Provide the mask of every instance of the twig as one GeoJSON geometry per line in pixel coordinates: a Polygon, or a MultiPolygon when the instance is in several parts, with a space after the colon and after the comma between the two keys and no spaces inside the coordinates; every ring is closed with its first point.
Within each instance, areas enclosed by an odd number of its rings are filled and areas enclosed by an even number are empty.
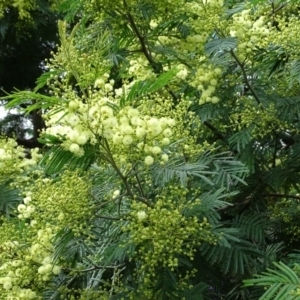
{"type": "Polygon", "coordinates": [[[264,107],[262,105],[260,100],[252,86],[251,83],[250,83],[244,67],[244,64],[240,61],[232,49],[230,52],[233,57],[234,58],[236,62],[239,66],[240,67],[243,74],[244,79],[247,86],[251,92],[256,101],[261,107],[262,110],[264,110],[264,107]]]}
{"type": "Polygon", "coordinates": [[[130,24],[132,29],[136,35],[139,40],[142,50],[146,58],[152,67],[157,63],[154,61],[152,56],[148,49],[145,41],[145,37],[141,35],[141,34],[136,25],[132,15],[129,12],[126,16],[130,24]]]}
{"type": "Polygon", "coordinates": [[[263,194],[264,197],[274,197],[287,198],[291,198],[300,200],[300,196],[287,194],[274,193],[271,193],[267,194],[263,194]]]}
{"type": "Polygon", "coordinates": [[[135,174],[136,179],[138,184],[139,190],[143,198],[146,198],[142,188],[141,183],[139,179],[138,174],[135,174]]]}

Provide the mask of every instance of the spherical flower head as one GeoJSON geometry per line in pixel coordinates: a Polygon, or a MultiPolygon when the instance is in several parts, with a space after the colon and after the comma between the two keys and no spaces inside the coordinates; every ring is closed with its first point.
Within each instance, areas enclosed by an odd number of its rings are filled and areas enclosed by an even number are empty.
{"type": "Polygon", "coordinates": [[[31,220],[30,225],[31,226],[33,227],[34,226],[38,223],[37,222],[36,220],[31,220]]]}
{"type": "Polygon", "coordinates": [[[156,28],[158,26],[157,22],[155,20],[151,20],[149,25],[151,26],[149,27],[156,28]]]}
{"type": "Polygon", "coordinates": [[[79,106],[79,103],[76,101],[70,101],[68,106],[70,111],[76,111],[79,106]]]}
{"type": "Polygon", "coordinates": [[[128,124],[129,123],[129,119],[127,117],[123,116],[121,117],[120,118],[120,123],[123,124],[128,124]]]}
{"type": "Polygon", "coordinates": [[[161,126],[159,125],[161,124],[157,125],[156,127],[151,127],[149,128],[149,132],[153,134],[152,135],[156,136],[160,134],[162,131],[163,130],[161,126]]]}
{"type": "Polygon", "coordinates": [[[96,80],[94,84],[94,88],[95,87],[103,86],[105,82],[102,78],[100,78],[96,80]]]}
{"type": "Polygon", "coordinates": [[[162,139],[161,144],[164,145],[169,145],[170,143],[170,139],[165,137],[165,138],[162,139]]]}
{"type": "Polygon", "coordinates": [[[122,141],[124,145],[130,145],[133,141],[133,139],[131,135],[125,135],[122,141]]]}
{"type": "Polygon", "coordinates": [[[109,83],[106,83],[104,86],[104,88],[105,92],[109,92],[113,90],[113,86],[109,83]]]}
{"type": "Polygon", "coordinates": [[[6,290],[10,290],[12,287],[12,283],[10,279],[9,277],[9,279],[3,282],[3,288],[6,290]]]}
{"type": "Polygon", "coordinates": [[[154,158],[151,156],[146,156],[144,161],[147,166],[149,166],[153,164],[154,162],[154,158]]]}
{"type": "Polygon", "coordinates": [[[120,190],[115,190],[113,193],[113,197],[118,197],[120,194],[120,190]]]}
{"type": "Polygon", "coordinates": [[[151,119],[147,121],[147,125],[150,127],[154,127],[154,128],[159,125],[159,122],[157,118],[149,118],[151,119]]]}
{"type": "Polygon", "coordinates": [[[169,119],[165,117],[163,117],[159,119],[160,126],[165,129],[168,125],[169,119]]]}
{"type": "Polygon", "coordinates": [[[120,127],[122,128],[120,128],[123,133],[127,135],[133,134],[134,131],[132,127],[128,124],[125,124],[120,127]]]}
{"type": "Polygon", "coordinates": [[[214,104],[218,103],[220,100],[218,97],[214,96],[211,98],[211,102],[214,104]]]}
{"type": "Polygon", "coordinates": [[[31,214],[35,211],[35,207],[31,205],[28,205],[26,208],[26,212],[30,214],[31,214]]]}
{"type": "Polygon", "coordinates": [[[112,139],[114,144],[120,144],[122,142],[123,138],[123,136],[119,133],[115,133],[112,139]]]}
{"type": "Polygon", "coordinates": [[[145,121],[141,119],[137,119],[137,124],[135,125],[142,127],[144,127],[146,125],[145,121]]]}
{"type": "Polygon", "coordinates": [[[137,126],[140,119],[138,116],[134,116],[132,117],[131,117],[130,121],[132,125],[137,126]]]}
{"type": "Polygon", "coordinates": [[[138,211],[137,213],[137,217],[139,221],[141,221],[145,219],[146,217],[147,216],[145,211],[138,211]]]}
{"type": "Polygon", "coordinates": [[[139,111],[138,110],[133,108],[129,108],[128,111],[128,116],[130,117],[134,117],[139,115],[139,111]]]}
{"type": "Polygon", "coordinates": [[[30,289],[26,289],[24,293],[25,294],[24,299],[36,299],[37,297],[36,293],[30,289]]]}
{"type": "Polygon", "coordinates": [[[26,211],[26,206],[24,204],[20,204],[20,206],[19,204],[17,208],[18,212],[23,213],[26,211]]]}
{"type": "Polygon", "coordinates": [[[38,269],[38,273],[42,275],[47,273],[44,265],[40,266],[38,269]]]}
{"type": "Polygon", "coordinates": [[[170,119],[168,120],[168,124],[170,127],[174,127],[176,125],[176,121],[174,119],[170,119]]]}
{"type": "Polygon", "coordinates": [[[52,272],[54,275],[58,275],[61,271],[61,267],[56,265],[56,266],[53,267],[52,272]]]}
{"type": "Polygon", "coordinates": [[[103,122],[104,125],[108,127],[112,127],[112,128],[117,126],[118,124],[118,122],[116,118],[114,117],[110,117],[108,118],[104,121],[103,122]]]}
{"type": "Polygon", "coordinates": [[[79,134],[76,140],[76,141],[79,145],[83,145],[86,144],[87,141],[89,137],[88,138],[88,134],[87,132],[83,132],[79,134]]]}
{"type": "Polygon", "coordinates": [[[137,148],[140,150],[142,150],[143,149],[145,145],[144,142],[141,142],[137,144],[137,148]]]}
{"type": "Polygon", "coordinates": [[[78,144],[74,143],[72,143],[69,148],[69,151],[75,154],[76,155],[80,156],[82,152],[82,150],[78,144]]]}
{"type": "Polygon", "coordinates": [[[162,150],[161,149],[161,148],[157,146],[153,146],[155,147],[152,147],[151,152],[154,154],[160,154],[162,150]]]}
{"type": "Polygon", "coordinates": [[[166,137],[170,137],[172,134],[172,130],[169,128],[168,128],[163,131],[163,135],[166,137]]]}
{"type": "Polygon", "coordinates": [[[217,81],[216,79],[212,79],[210,82],[211,86],[216,86],[218,82],[217,81]]]}
{"type": "Polygon", "coordinates": [[[136,136],[139,138],[141,138],[145,136],[147,132],[144,127],[137,127],[136,130],[136,136]]]}
{"type": "Polygon", "coordinates": [[[167,154],[162,154],[161,158],[162,160],[162,161],[166,162],[170,159],[169,158],[167,154]]]}
{"type": "Polygon", "coordinates": [[[176,74],[177,77],[183,80],[186,79],[186,78],[188,74],[188,72],[186,68],[185,68],[181,70],[176,74]]]}
{"type": "Polygon", "coordinates": [[[110,107],[106,106],[102,106],[104,107],[101,107],[100,111],[102,115],[102,116],[106,117],[106,118],[114,116],[113,115],[113,111],[110,107]]]}

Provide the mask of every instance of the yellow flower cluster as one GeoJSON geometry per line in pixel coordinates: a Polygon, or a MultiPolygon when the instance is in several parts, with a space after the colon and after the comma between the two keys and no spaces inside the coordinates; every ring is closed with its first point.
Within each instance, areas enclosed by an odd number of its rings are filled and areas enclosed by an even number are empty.
{"type": "Polygon", "coordinates": [[[187,190],[180,188],[171,186],[170,189],[165,190],[162,194],[157,196],[155,201],[151,207],[139,202],[133,202],[131,207],[132,211],[130,214],[129,221],[123,228],[124,231],[129,233],[129,239],[128,243],[133,243],[136,247],[135,255],[141,262],[140,270],[144,274],[144,283],[147,285],[155,274],[156,269],[162,266],[172,268],[177,267],[179,263],[178,259],[181,255],[186,256],[193,261],[195,247],[200,245],[204,241],[214,241],[210,231],[210,226],[205,218],[200,220],[195,216],[185,216],[185,210],[192,210],[194,206],[200,206],[200,200],[188,201],[186,199],[187,190]]]}
{"type": "MultiPolygon", "coordinates": [[[[75,171],[65,171],[62,175],[59,181],[54,181],[47,178],[40,178],[35,181],[35,187],[32,191],[31,196],[30,206],[35,207],[35,212],[32,216],[37,224],[44,224],[46,223],[53,224],[56,232],[64,228],[68,228],[72,230],[75,235],[79,235],[86,231],[87,229],[85,220],[92,220],[93,204],[90,199],[89,194],[89,184],[86,177],[82,177],[75,171]]],[[[29,198],[27,195],[23,201],[28,203],[29,198]]]]}
{"type": "Polygon", "coordinates": [[[270,32],[264,16],[257,17],[253,14],[252,14],[250,9],[248,10],[244,10],[240,13],[235,14],[232,19],[231,18],[228,25],[227,23],[229,34],[230,36],[238,38],[238,43],[237,52],[238,58],[243,62],[248,56],[252,54],[253,50],[257,47],[262,47],[268,44],[268,40],[267,38],[270,32]]]}
{"type": "Polygon", "coordinates": [[[0,3],[0,18],[3,17],[5,10],[10,8],[9,7],[17,8],[16,9],[18,10],[19,16],[22,19],[30,19],[30,11],[32,11],[36,6],[36,0],[1,0],[0,3]]]}
{"type": "MultiPolygon", "coordinates": [[[[295,241],[299,241],[300,227],[298,221],[300,213],[300,204],[298,199],[282,199],[279,201],[270,205],[272,205],[272,209],[270,217],[271,217],[271,220],[280,221],[284,223],[283,231],[288,235],[289,235],[291,242],[295,241]]],[[[300,194],[296,194],[297,197],[300,194]]]]}
{"type": "Polygon", "coordinates": [[[134,78],[138,78],[138,80],[145,80],[149,78],[151,78],[155,75],[153,72],[152,68],[144,56],[141,55],[137,57],[132,57],[134,58],[129,61],[130,66],[128,69],[128,74],[129,76],[134,78]]]}
{"type": "Polygon", "coordinates": [[[206,41],[208,36],[212,33],[219,24],[223,17],[224,11],[223,4],[223,0],[204,0],[202,1],[190,1],[185,4],[182,11],[189,16],[188,24],[190,25],[194,32],[191,36],[190,40],[198,44],[198,49],[202,49],[206,41]]]}
{"type": "Polygon", "coordinates": [[[277,113],[275,106],[273,104],[263,110],[258,107],[253,106],[252,100],[253,101],[252,97],[245,97],[240,99],[243,101],[235,101],[235,109],[232,110],[232,114],[230,116],[230,127],[236,130],[241,130],[245,128],[251,129],[253,136],[261,138],[266,136],[279,130],[285,131],[285,128],[289,128],[289,125],[282,121],[278,119],[276,115],[277,113]],[[265,130],[261,131],[262,125],[265,130]],[[255,120],[255,122],[252,121],[255,120]]]}
{"type": "Polygon", "coordinates": [[[221,100],[215,95],[222,73],[222,72],[221,68],[213,66],[212,64],[208,64],[202,63],[197,69],[195,76],[190,84],[197,88],[200,92],[201,90],[201,96],[199,102],[200,105],[206,103],[210,102],[215,104],[219,102],[221,100]]]}
{"type": "Polygon", "coordinates": [[[59,179],[54,181],[47,178],[43,178],[43,174],[39,174],[40,178],[36,180],[34,185],[29,181],[24,187],[24,197],[22,203],[18,205],[16,213],[18,213],[19,221],[11,219],[4,220],[1,226],[0,241],[2,250],[0,256],[1,265],[0,270],[0,299],[37,299],[41,299],[41,293],[46,282],[50,281],[53,277],[61,272],[60,261],[54,262],[53,257],[54,248],[53,245],[53,237],[61,230],[68,228],[77,236],[86,234],[89,230],[87,222],[92,219],[93,209],[93,204],[89,199],[89,185],[86,177],[80,177],[77,172],[71,172],[65,171],[59,179]]]}
{"type": "Polygon", "coordinates": [[[0,181],[9,179],[12,176],[16,176],[25,170],[29,169],[32,165],[34,167],[41,158],[41,154],[38,153],[39,149],[32,149],[30,153],[32,158],[25,158],[25,149],[17,144],[15,140],[11,138],[1,137],[0,135],[0,181]]]}
{"type": "Polygon", "coordinates": [[[40,289],[44,283],[50,280],[53,275],[59,274],[61,269],[59,265],[53,263],[52,259],[53,249],[51,241],[53,234],[50,226],[44,230],[37,230],[32,226],[28,226],[23,222],[20,224],[14,224],[8,221],[4,221],[1,228],[2,232],[0,237],[1,243],[1,253],[0,257],[1,261],[0,274],[0,299],[39,299],[40,289]],[[17,229],[24,225],[23,234],[17,229]],[[12,235],[12,229],[15,231],[12,235]]]}
{"type": "Polygon", "coordinates": [[[168,159],[161,149],[170,143],[170,139],[172,135],[172,129],[175,125],[174,119],[167,117],[158,118],[150,115],[141,113],[138,106],[135,108],[129,105],[121,108],[119,104],[123,95],[116,91],[117,95],[112,95],[113,82],[106,80],[104,75],[103,79],[99,79],[95,82],[95,86],[100,90],[94,89],[89,98],[83,100],[73,96],[64,110],[54,114],[51,110],[45,114],[48,128],[44,132],[62,138],[62,147],[79,156],[83,155],[83,150],[82,146],[88,143],[95,144],[104,138],[108,141],[110,147],[113,151],[118,163],[122,163],[122,159],[117,158],[119,154],[130,151],[131,155],[145,152],[145,156],[141,158],[148,166],[154,162],[149,156],[158,158],[164,161],[168,159]],[[160,153],[163,156],[159,157],[160,153]]]}

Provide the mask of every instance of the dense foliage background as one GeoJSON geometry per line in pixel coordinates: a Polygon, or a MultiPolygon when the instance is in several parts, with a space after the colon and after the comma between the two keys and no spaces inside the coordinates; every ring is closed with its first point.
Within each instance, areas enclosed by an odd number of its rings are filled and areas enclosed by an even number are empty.
{"type": "Polygon", "coordinates": [[[20,112],[1,123],[0,156],[0,205],[1,219],[0,242],[0,299],[254,299],[300,299],[299,232],[300,114],[299,1],[266,0],[244,1],[203,0],[143,1],[70,0],[60,1],[5,1],[0,2],[1,13],[0,84],[4,91],[2,99],[8,109],[16,109],[20,112]],[[34,123],[23,123],[24,114],[34,123]]]}

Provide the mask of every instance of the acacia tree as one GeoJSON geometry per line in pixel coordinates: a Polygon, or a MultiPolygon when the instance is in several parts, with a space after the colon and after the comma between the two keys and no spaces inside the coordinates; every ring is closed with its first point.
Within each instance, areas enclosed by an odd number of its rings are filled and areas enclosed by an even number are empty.
{"type": "Polygon", "coordinates": [[[1,208],[3,215],[0,234],[1,248],[0,299],[16,298],[23,299],[299,299],[299,255],[293,249],[298,247],[299,155],[299,81],[298,40],[299,21],[297,1],[201,1],[99,1],[62,1],[61,8],[66,14],[66,21],[59,21],[60,48],[47,63],[49,72],[39,77],[36,90],[15,93],[7,97],[10,108],[35,98],[35,104],[27,107],[26,112],[41,108],[47,126],[39,142],[46,144],[42,154],[32,149],[31,158],[23,158],[23,151],[11,140],[2,140],[0,150],[1,208]],[[39,92],[45,85],[51,92],[51,96],[39,92]]]}

